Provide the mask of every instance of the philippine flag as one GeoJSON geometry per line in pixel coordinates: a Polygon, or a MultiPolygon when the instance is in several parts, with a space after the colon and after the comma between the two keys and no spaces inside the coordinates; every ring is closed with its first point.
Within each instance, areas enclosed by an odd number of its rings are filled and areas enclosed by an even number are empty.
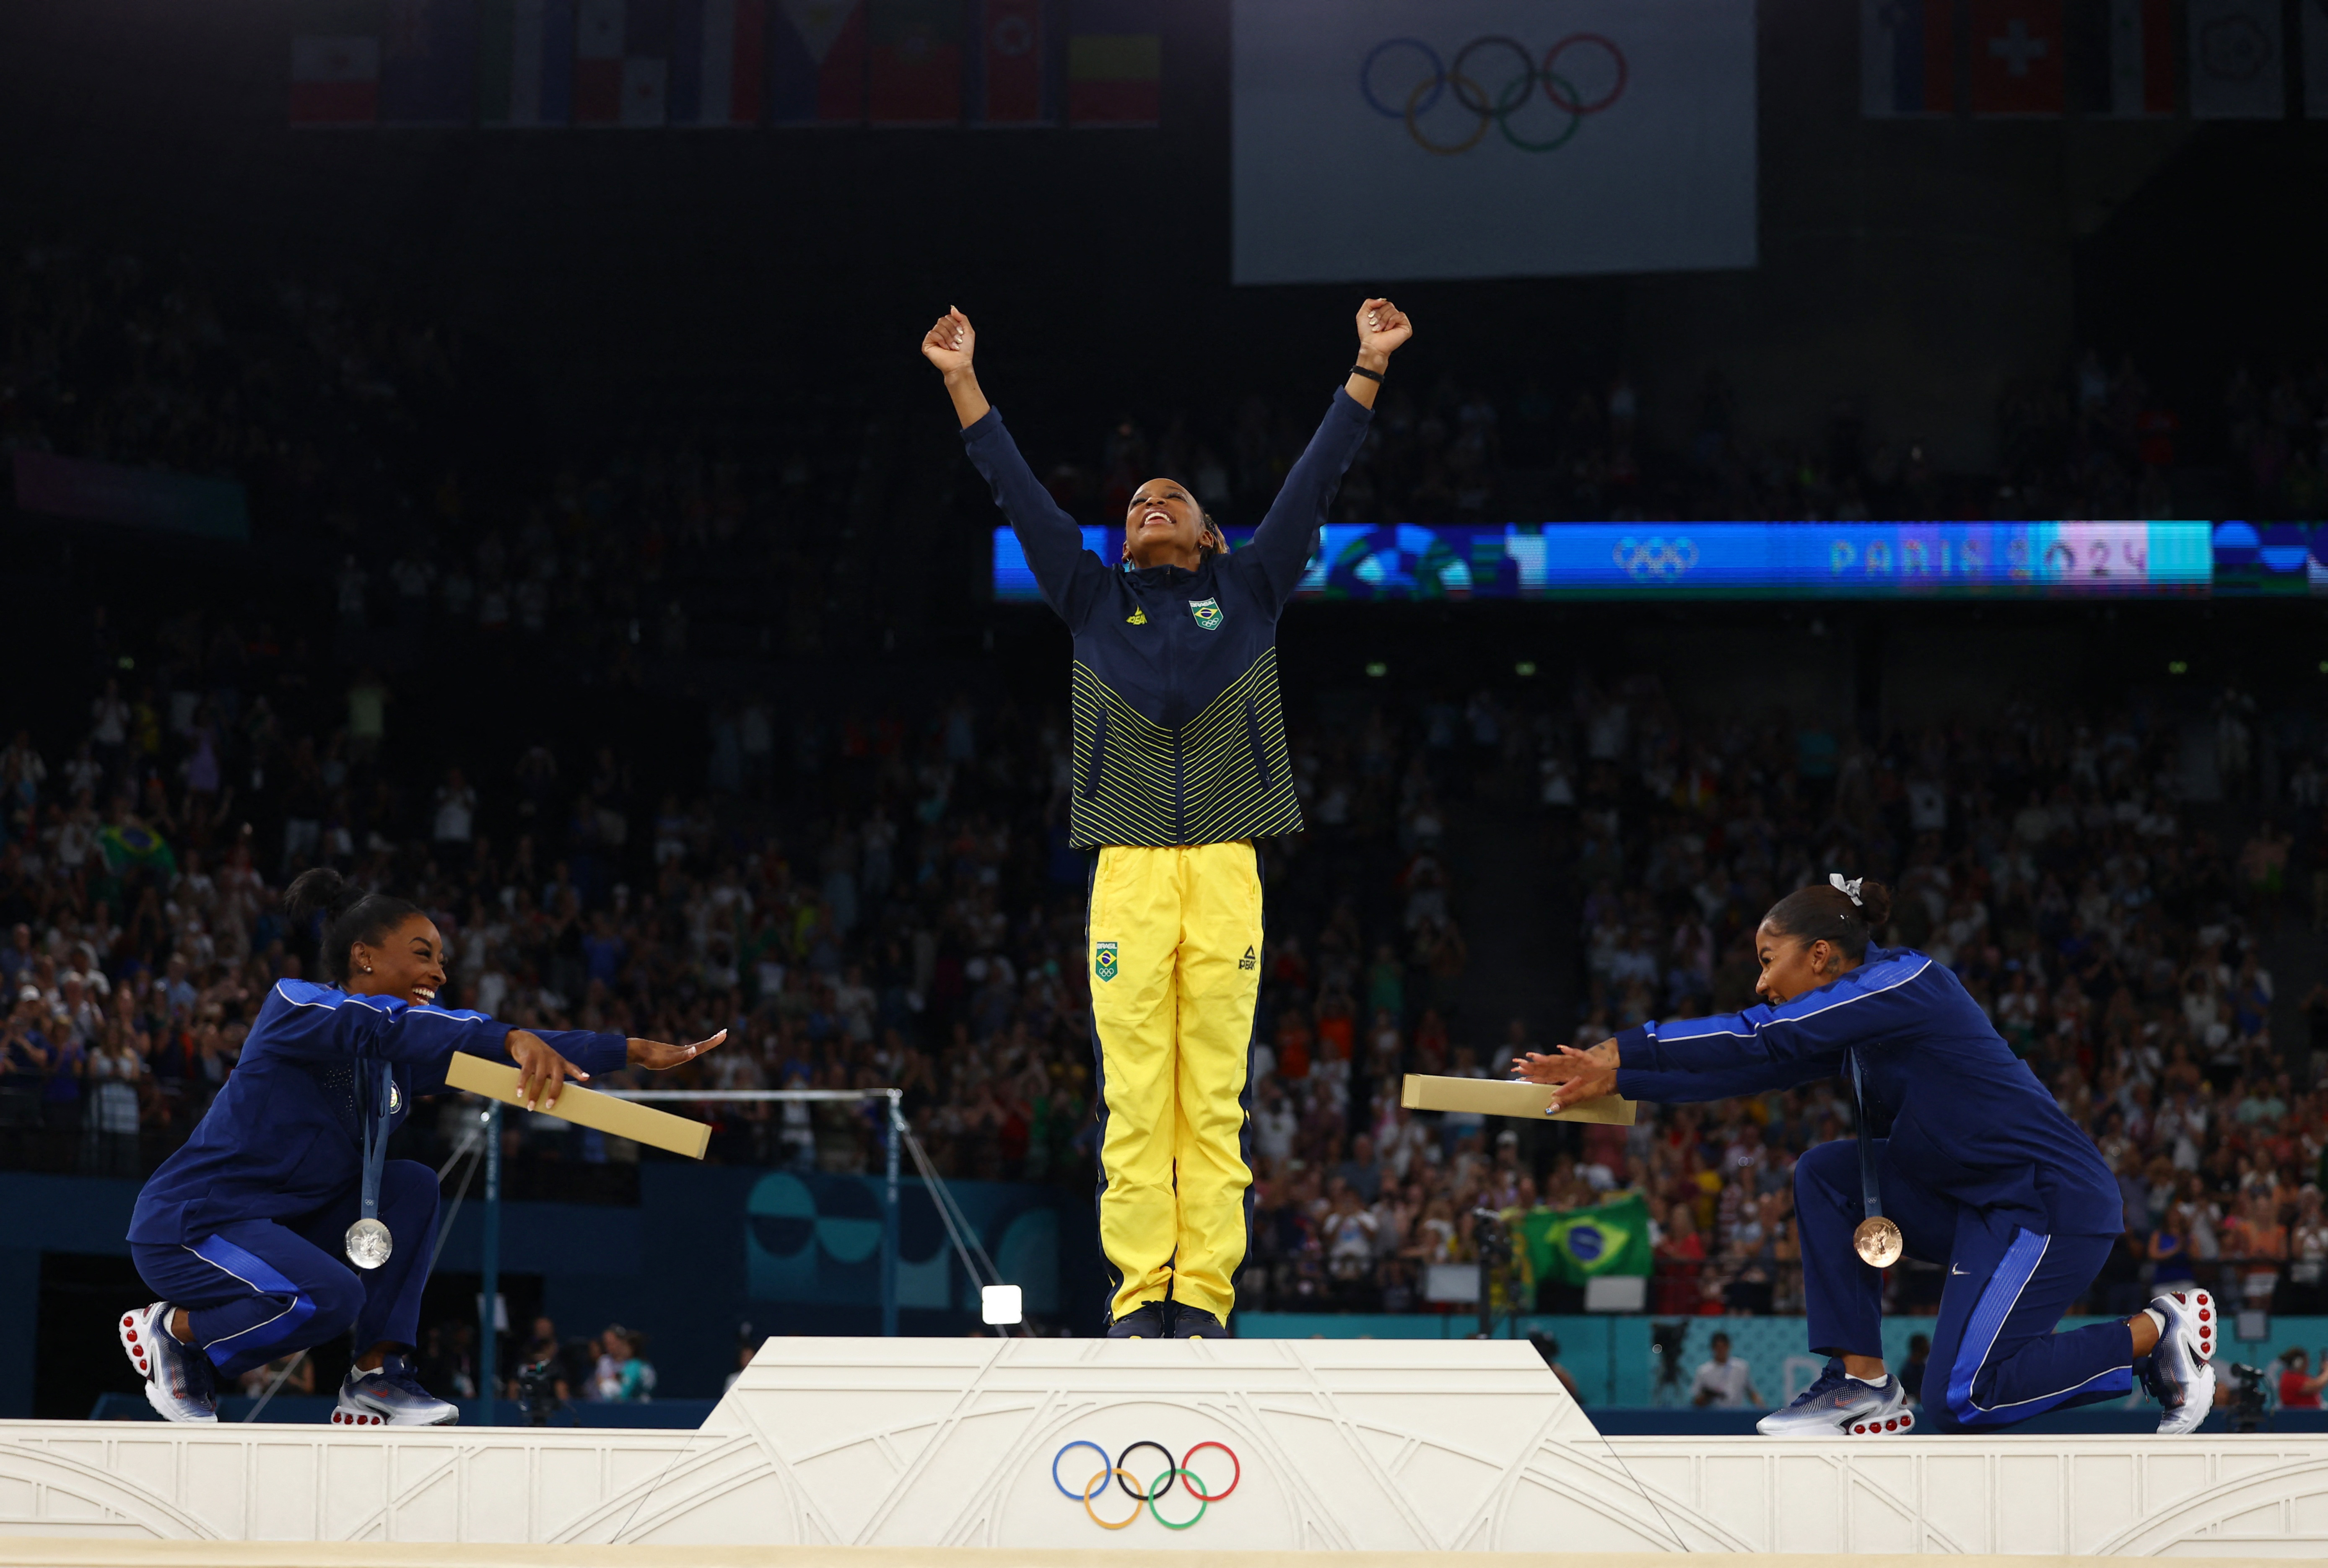
{"type": "Polygon", "coordinates": [[[752,127],[763,118],[766,70],[767,0],[678,0],[674,23],[670,108],[673,124],[706,127],[752,127]]]}
{"type": "Polygon", "coordinates": [[[862,124],[866,117],[868,42],[863,0],[778,0],[769,31],[771,117],[778,124],[862,124]]]}
{"type": "Polygon", "coordinates": [[[1949,0],[1862,0],[1862,113],[1868,117],[1901,117],[1949,114],[1954,107],[1953,7],[1949,0]]]}

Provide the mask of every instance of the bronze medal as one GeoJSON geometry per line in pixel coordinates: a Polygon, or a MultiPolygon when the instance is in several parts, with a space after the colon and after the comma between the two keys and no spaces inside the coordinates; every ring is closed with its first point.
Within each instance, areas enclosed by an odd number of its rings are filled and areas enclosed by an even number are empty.
{"type": "Polygon", "coordinates": [[[1866,1217],[1856,1226],[1854,1235],[1854,1247],[1863,1262],[1873,1268],[1886,1269],[1900,1260],[1904,1253],[1903,1236],[1900,1227],[1890,1218],[1879,1215],[1866,1217]]]}

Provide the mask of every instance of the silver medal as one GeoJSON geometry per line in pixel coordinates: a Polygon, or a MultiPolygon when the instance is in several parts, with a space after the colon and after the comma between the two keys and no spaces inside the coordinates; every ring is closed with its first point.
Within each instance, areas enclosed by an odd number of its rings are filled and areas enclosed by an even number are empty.
{"type": "Polygon", "coordinates": [[[349,1227],[344,1239],[345,1252],[351,1262],[360,1268],[370,1270],[380,1268],[390,1257],[393,1244],[391,1233],[385,1224],[376,1218],[361,1218],[349,1227]]]}

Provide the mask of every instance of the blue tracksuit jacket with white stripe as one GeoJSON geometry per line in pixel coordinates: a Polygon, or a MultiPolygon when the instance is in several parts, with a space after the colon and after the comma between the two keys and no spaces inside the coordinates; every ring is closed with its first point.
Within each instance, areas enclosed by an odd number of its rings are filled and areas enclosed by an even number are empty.
{"type": "Polygon", "coordinates": [[[1789,1087],[1842,1072],[1845,1051],[1856,1049],[1871,1105],[1894,1110],[1888,1152],[1893,1168],[1961,1203],[1994,1212],[2041,1235],[2117,1235],[2123,1229],[2122,1199],[2114,1178],[2089,1136],[2060,1110],[2027,1066],[2016,1058],[1951,971],[1913,950],[1870,948],[1863,963],[1829,984],[1783,1004],[1699,1019],[1647,1023],[1619,1033],[1619,1094],[1663,1103],[1705,1101],[1789,1087]]]}
{"type": "MultiPolygon", "coordinates": [[[[395,1124],[409,1113],[415,1096],[441,1092],[451,1056],[458,1050],[507,1064],[503,1042],[512,1027],[476,1012],[416,1005],[399,999],[352,994],[312,982],[285,979],[272,989],[244,1044],[239,1062],[189,1141],[155,1172],[138,1196],[127,1240],[164,1245],[197,1241],[236,1221],[284,1218],[314,1213],[361,1187],[362,1146],[354,1071],[359,1061],[388,1061],[397,1090],[395,1124]]],[[[626,1059],[626,1039],[621,1035],[584,1031],[534,1031],[554,1049],[591,1075],[621,1069],[626,1059]]]]}

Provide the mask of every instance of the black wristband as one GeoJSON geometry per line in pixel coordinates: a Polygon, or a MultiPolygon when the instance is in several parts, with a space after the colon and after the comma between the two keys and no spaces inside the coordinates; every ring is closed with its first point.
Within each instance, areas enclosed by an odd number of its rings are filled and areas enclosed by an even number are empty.
{"type": "Polygon", "coordinates": [[[1379,385],[1384,383],[1385,378],[1383,374],[1354,364],[1350,371],[1350,374],[1366,379],[1379,385]]]}

